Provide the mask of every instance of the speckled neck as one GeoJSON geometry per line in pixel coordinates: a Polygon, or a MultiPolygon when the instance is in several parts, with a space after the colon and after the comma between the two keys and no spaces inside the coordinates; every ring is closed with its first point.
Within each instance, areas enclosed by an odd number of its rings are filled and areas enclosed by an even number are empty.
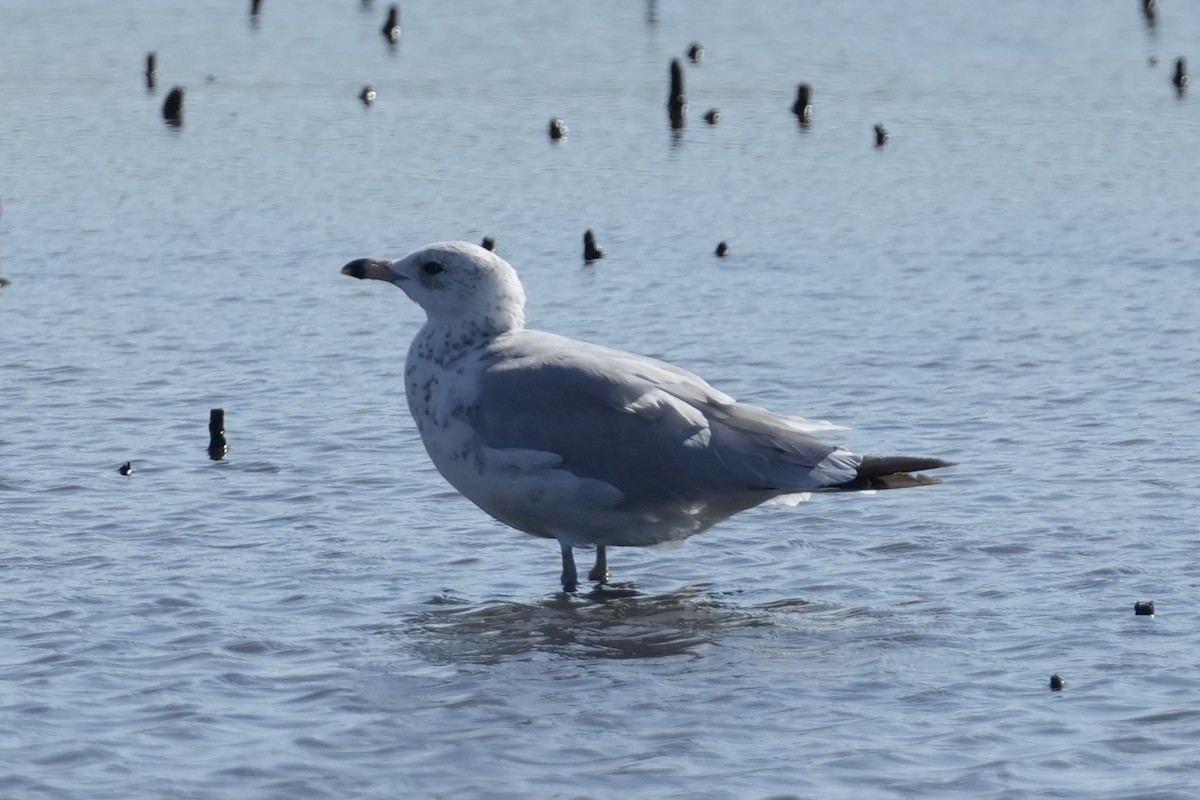
{"type": "Polygon", "coordinates": [[[454,362],[465,354],[476,350],[504,333],[520,329],[521,325],[514,327],[504,327],[486,324],[486,320],[474,319],[465,319],[452,322],[441,322],[427,321],[414,338],[409,351],[409,364],[415,360],[444,367],[454,362]]]}
{"type": "Polygon", "coordinates": [[[504,271],[497,270],[486,276],[491,283],[483,288],[474,285],[460,295],[456,302],[447,304],[426,301],[421,303],[428,319],[415,338],[409,353],[423,360],[445,365],[463,352],[483,345],[499,336],[523,329],[525,324],[524,308],[525,294],[511,267],[501,262],[504,271]]]}

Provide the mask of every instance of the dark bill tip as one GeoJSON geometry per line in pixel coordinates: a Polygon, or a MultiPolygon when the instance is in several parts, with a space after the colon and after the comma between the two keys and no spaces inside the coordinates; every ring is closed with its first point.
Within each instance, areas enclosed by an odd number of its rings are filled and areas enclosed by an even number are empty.
{"type": "Polygon", "coordinates": [[[366,265],[369,259],[361,258],[347,263],[341,270],[341,274],[350,276],[359,279],[365,278],[366,265]]]}
{"type": "Polygon", "coordinates": [[[341,274],[350,276],[360,280],[369,278],[390,280],[394,277],[387,268],[390,262],[376,259],[360,258],[347,263],[341,270],[341,274]]]}

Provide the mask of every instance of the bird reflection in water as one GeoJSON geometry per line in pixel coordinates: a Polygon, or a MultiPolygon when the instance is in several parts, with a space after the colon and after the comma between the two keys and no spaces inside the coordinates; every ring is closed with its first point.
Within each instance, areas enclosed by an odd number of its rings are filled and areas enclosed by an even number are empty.
{"type": "Polygon", "coordinates": [[[408,614],[406,624],[394,630],[394,634],[415,638],[420,655],[435,663],[493,663],[535,652],[571,658],[635,659],[685,655],[698,656],[705,647],[716,643],[732,630],[773,625],[769,611],[735,605],[710,592],[708,586],[690,586],[664,595],[646,596],[619,585],[581,597],[559,594],[533,603],[505,602],[481,604],[440,597],[430,600],[426,608],[408,614]]]}

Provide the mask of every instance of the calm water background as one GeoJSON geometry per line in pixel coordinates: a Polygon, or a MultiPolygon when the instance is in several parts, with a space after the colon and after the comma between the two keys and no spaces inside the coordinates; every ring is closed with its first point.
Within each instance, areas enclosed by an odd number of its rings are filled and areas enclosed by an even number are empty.
{"type": "Polygon", "coordinates": [[[1135,2],[828,2],[405,3],[403,42],[392,52],[379,34],[385,3],[267,0],[256,25],[242,2],[105,3],[16,1],[0,9],[0,259],[11,282],[0,299],[0,796],[15,798],[677,797],[682,798],[1193,798],[1200,790],[1200,635],[1198,221],[1198,96],[1177,97],[1168,79],[1176,55],[1200,64],[1200,7],[1164,1],[1160,25],[1148,30],[1135,2]],[[614,552],[613,575],[642,594],[609,603],[556,597],[557,548],[499,526],[449,489],[428,463],[402,399],[402,356],[422,317],[400,292],[339,277],[350,258],[400,255],[431,240],[487,236],[524,276],[532,325],[673,359],[746,400],[854,426],[838,439],[860,452],[925,452],[961,460],[942,488],[754,509],[675,549],[614,552]],[[666,120],[667,63],[696,39],[707,49],[701,65],[686,65],[689,127],[673,136],[666,120]],[[226,408],[229,460],[206,459],[208,409],[226,408]],[[185,126],[165,128],[158,108],[172,83],[187,87],[185,126]],[[803,131],[788,112],[799,80],[814,84],[815,121],[803,131]],[[579,237],[591,226],[610,257],[584,267],[579,237]],[[159,89],[148,94],[140,71],[146,50],[159,52],[159,89]],[[551,115],[567,120],[570,139],[552,145],[544,131],[551,115]],[[1137,599],[1155,599],[1158,617],[1134,617],[1137,599]],[[368,81],[380,94],[371,110],[355,98],[368,81]],[[872,147],[876,121],[893,134],[885,149],[872,147]]]}

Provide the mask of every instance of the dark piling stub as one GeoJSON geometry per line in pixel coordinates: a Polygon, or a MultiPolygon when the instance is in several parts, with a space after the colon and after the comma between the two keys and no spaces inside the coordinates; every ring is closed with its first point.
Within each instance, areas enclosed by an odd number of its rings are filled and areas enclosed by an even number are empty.
{"type": "Polygon", "coordinates": [[[718,123],[720,119],[720,112],[717,108],[712,108],[705,113],[703,118],[705,122],[711,125],[714,125],[718,123]]]}
{"type": "Polygon", "coordinates": [[[132,474],[134,470],[131,462],[126,462],[120,466],[118,472],[123,476],[128,476],[132,474]]]}
{"type": "Polygon", "coordinates": [[[886,144],[890,136],[886,128],[881,124],[877,124],[874,126],[875,138],[875,145],[877,148],[882,147],[886,144]]]}
{"type": "Polygon", "coordinates": [[[685,53],[692,63],[697,64],[704,58],[704,48],[697,42],[693,42],[685,53]]]}
{"type": "Polygon", "coordinates": [[[1155,616],[1155,605],[1153,601],[1136,601],[1134,604],[1134,613],[1138,616],[1155,616]]]}
{"type": "Polygon", "coordinates": [[[1190,80],[1187,70],[1185,58],[1180,57],[1176,59],[1174,75],[1173,73],[1172,82],[1181,95],[1184,92],[1190,80]]]}
{"type": "Polygon", "coordinates": [[[561,140],[568,136],[568,129],[564,121],[558,118],[552,118],[549,123],[548,132],[550,139],[555,140],[561,140]]]}
{"type": "Polygon", "coordinates": [[[1060,674],[1056,673],[1050,676],[1049,683],[1050,689],[1053,691],[1061,691],[1066,685],[1066,681],[1060,674]]]}
{"type": "Polygon", "coordinates": [[[360,99],[365,106],[370,107],[375,101],[377,94],[375,88],[371,85],[364,86],[359,95],[360,99]]]}
{"type": "Polygon", "coordinates": [[[592,229],[585,230],[583,238],[584,248],[584,261],[590,262],[604,257],[604,249],[597,245],[592,229]]]}
{"type": "Polygon", "coordinates": [[[810,85],[806,83],[800,83],[798,86],[796,99],[792,107],[792,111],[797,117],[802,125],[806,125],[811,122],[812,114],[812,90],[810,85]]]}
{"type": "Polygon", "coordinates": [[[220,408],[210,410],[209,429],[210,440],[207,451],[209,458],[213,460],[220,460],[224,458],[228,451],[224,428],[224,410],[220,408]]]}
{"type": "MultiPolygon", "coordinates": [[[[0,290],[1,290],[10,283],[9,279],[3,276],[1,269],[0,272],[0,290]]],[[[0,201],[0,217],[4,216],[3,215],[3,205],[0,201]]],[[[0,265],[2,265],[2,261],[0,261],[0,265]]]]}
{"type": "Polygon", "coordinates": [[[679,59],[673,59],[670,66],[670,88],[667,106],[672,129],[679,130],[685,126],[685,114],[687,105],[683,82],[682,67],[679,59]]]}
{"type": "Polygon", "coordinates": [[[250,9],[250,13],[252,16],[256,16],[260,13],[261,0],[251,0],[250,9]]]}
{"type": "Polygon", "coordinates": [[[399,20],[399,6],[396,4],[390,4],[386,19],[381,29],[382,35],[393,45],[397,44],[400,39],[401,33],[401,26],[399,20]]]}
{"type": "Polygon", "coordinates": [[[176,127],[182,126],[183,120],[183,111],[184,89],[179,86],[175,86],[171,90],[164,102],[162,109],[162,115],[167,124],[176,127]]]}
{"type": "Polygon", "coordinates": [[[482,241],[481,246],[486,250],[494,252],[495,248],[495,242],[493,238],[489,236],[485,236],[482,241]]]}
{"type": "Polygon", "coordinates": [[[152,51],[146,54],[145,73],[146,86],[148,91],[153,91],[156,86],[157,62],[156,53],[152,51]]]}
{"type": "Polygon", "coordinates": [[[1148,27],[1152,28],[1157,24],[1157,0],[1142,0],[1141,4],[1142,8],[1142,12],[1148,27]]]}
{"type": "Polygon", "coordinates": [[[717,257],[724,257],[729,253],[729,248],[726,241],[720,241],[716,247],[714,252],[717,257]]]}

